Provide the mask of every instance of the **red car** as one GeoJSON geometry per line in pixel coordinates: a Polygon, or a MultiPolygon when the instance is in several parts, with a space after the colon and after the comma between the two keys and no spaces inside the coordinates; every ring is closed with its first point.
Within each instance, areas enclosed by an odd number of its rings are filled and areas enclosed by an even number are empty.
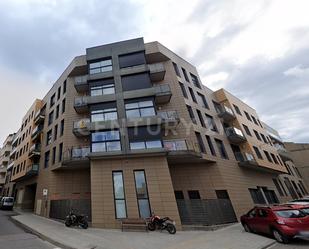
{"type": "Polygon", "coordinates": [[[268,234],[272,235],[278,242],[283,243],[287,243],[294,238],[309,239],[309,205],[279,205],[277,206],[255,207],[246,214],[241,217],[241,222],[246,232],[254,232],[268,234]]]}

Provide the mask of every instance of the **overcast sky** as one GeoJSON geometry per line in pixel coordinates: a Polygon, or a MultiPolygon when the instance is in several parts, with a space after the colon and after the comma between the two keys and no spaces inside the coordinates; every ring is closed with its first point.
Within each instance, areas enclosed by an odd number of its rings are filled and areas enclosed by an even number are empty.
{"type": "Polygon", "coordinates": [[[0,114],[1,118],[0,131],[0,142],[2,143],[8,133],[16,131],[21,124],[21,119],[36,97],[42,98],[75,55],[85,54],[85,48],[131,38],[144,37],[146,42],[157,40],[198,67],[203,84],[214,90],[224,87],[256,109],[261,119],[279,131],[285,141],[309,142],[309,27],[309,0],[257,0],[253,1],[243,0],[117,0],[110,1],[104,0],[24,0],[0,0],[0,114]]]}

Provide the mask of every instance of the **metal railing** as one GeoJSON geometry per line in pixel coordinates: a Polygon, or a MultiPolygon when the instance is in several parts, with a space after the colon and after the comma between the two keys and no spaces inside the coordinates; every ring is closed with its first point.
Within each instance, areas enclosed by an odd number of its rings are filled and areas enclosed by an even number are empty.
{"type": "Polygon", "coordinates": [[[32,152],[40,152],[41,150],[41,144],[36,143],[32,145],[29,150],[30,154],[32,152]]]}
{"type": "Polygon", "coordinates": [[[253,155],[253,154],[245,152],[244,153],[240,152],[235,152],[234,154],[237,161],[242,162],[246,162],[250,161],[254,162],[255,160],[254,156],[253,155]]]}
{"type": "Polygon", "coordinates": [[[69,149],[65,152],[64,153],[64,160],[71,160],[84,159],[88,157],[90,152],[90,147],[88,146],[86,147],[78,147],[69,149]]]}
{"type": "Polygon", "coordinates": [[[28,166],[26,173],[32,172],[30,173],[37,172],[39,171],[39,164],[32,164],[29,168],[28,166]]]}
{"type": "Polygon", "coordinates": [[[174,110],[172,111],[159,111],[157,112],[158,116],[165,120],[171,120],[171,121],[175,120],[179,120],[179,116],[176,110],[175,112],[174,110]]]}
{"type": "Polygon", "coordinates": [[[81,75],[83,76],[78,76],[74,77],[75,84],[79,85],[82,84],[87,84],[88,79],[88,75],[81,75]]]}
{"type": "Polygon", "coordinates": [[[244,137],[243,132],[239,129],[235,127],[229,127],[225,129],[226,133],[227,136],[236,135],[243,137],[244,137]]]}
{"type": "Polygon", "coordinates": [[[32,136],[33,137],[37,134],[41,132],[43,130],[42,126],[37,126],[33,129],[32,136]]]}
{"type": "Polygon", "coordinates": [[[77,106],[83,106],[88,104],[88,96],[83,96],[79,97],[75,97],[74,101],[74,105],[77,106]]]}
{"type": "Polygon", "coordinates": [[[162,94],[171,93],[171,89],[169,84],[161,84],[153,86],[155,87],[155,90],[156,94],[162,94]]]}
{"type": "Polygon", "coordinates": [[[184,151],[188,150],[187,141],[184,139],[179,139],[175,140],[164,140],[163,142],[164,148],[168,150],[169,151],[184,151]]]}
{"type": "Polygon", "coordinates": [[[234,114],[233,110],[229,107],[225,105],[222,105],[221,112],[226,112],[232,115],[234,115],[234,114]]]}

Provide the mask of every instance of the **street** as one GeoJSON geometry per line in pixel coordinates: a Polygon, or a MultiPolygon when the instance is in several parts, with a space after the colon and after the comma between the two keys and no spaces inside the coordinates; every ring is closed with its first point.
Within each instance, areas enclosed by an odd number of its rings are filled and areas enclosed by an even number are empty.
{"type": "Polygon", "coordinates": [[[14,212],[10,211],[4,211],[0,210],[0,249],[14,248],[15,249],[48,249],[57,248],[48,242],[42,240],[36,236],[30,233],[25,232],[25,231],[17,226],[10,220],[9,216],[14,215],[14,212]]]}

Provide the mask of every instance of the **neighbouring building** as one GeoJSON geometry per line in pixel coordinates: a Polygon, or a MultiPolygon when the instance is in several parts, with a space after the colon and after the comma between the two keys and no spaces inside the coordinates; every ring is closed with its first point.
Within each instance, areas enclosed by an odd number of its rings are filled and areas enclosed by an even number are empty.
{"type": "Polygon", "coordinates": [[[306,184],[308,190],[309,184],[309,144],[307,143],[301,143],[285,142],[284,145],[285,147],[288,151],[290,156],[293,160],[298,171],[302,177],[305,184],[306,184]]]}
{"type": "Polygon", "coordinates": [[[85,49],[86,54],[74,58],[43,99],[35,101],[24,117],[14,145],[16,150],[12,170],[11,180],[15,183],[13,192],[19,206],[26,209],[33,209],[37,215],[63,219],[71,207],[89,215],[94,227],[118,228],[122,218],[148,217],[152,211],[160,215],[172,217],[179,225],[209,225],[236,221],[238,217],[249,210],[254,204],[277,203],[288,199],[279,193],[273,180],[280,174],[288,173],[286,166],[254,109],[223,89],[214,92],[202,84],[195,67],[158,42],[144,43],[143,38],[139,38],[85,49]]]}
{"type": "Polygon", "coordinates": [[[0,196],[5,196],[5,190],[4,186],[6,182],[7,170],[9,163],[9,158],[12,148],[12,140],[14,136],[14,134],[10,134],[5,140],[3,144],[3,146],[0,150],[0,196]]]}
{"type": "Polygon", "coordinates": [[[277,131],[264,123],[263,123],[273,144],[277,149],[279,155],[286,166],[287,170],[287,174],[281,174],[275,179],[273,179],[278,192],[282,199],[286,198],[287,200],[294,199],[302,198],[303,196],[308,195],[307,187],[304,182],[305,178],[303,178],[298,169],[295,165],[293,157],[291,155],[290,151],[287,150],[285,144],[277,131]]]}

